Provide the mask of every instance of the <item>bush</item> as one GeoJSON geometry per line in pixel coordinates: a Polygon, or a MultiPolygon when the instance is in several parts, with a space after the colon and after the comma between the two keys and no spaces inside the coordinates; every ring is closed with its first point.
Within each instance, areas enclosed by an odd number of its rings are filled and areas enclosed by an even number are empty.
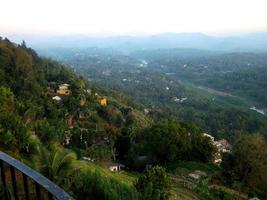
{"type": "Polygon", "coordinates": [[[170,195],[170,179],[167,174],[164,168],[163,168],[159,166],[156,166],[146,170],[143,175],[139,177],[139,178],[135,184],[135,186],[137,190],[141,195],[141,199],[148,200],[165,200],[169,199],[170,195]]]}
{"type": "Polygon", "coordinates": [[[114,179],[108,177],[104,177],[97,171],[93,172],[87,171],[86,172],[76,177],[73,184],[72,191],[75,195],[75,199],[92,200],[137,200],[138,198],[138,194],[134,187],[129,186],[121,183],[117,181],[114,179]]]}

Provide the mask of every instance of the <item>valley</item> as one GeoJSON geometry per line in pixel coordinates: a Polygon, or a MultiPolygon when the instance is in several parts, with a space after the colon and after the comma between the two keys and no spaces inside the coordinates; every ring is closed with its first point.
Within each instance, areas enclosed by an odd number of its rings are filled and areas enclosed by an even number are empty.
{"type": "MultiPolygon", "coordinates": [[[[170,65],[157,65],[162,62],[171,61],[164,56],[157,55],[161,60],[153,62],[153,53],[149,59],[144,59],[135,55],[126,55],[114,50],[93,48],[85,49],[51,49],[48,54],[40,51],[41,57],[24,43],[16,44],[4,38],[0,43],[0,101],[2,106],[0,110],[0,150],[22,161],[60,186],[76,199],[82,199],[86,195],[98,199],[123,199],[127,200],[156,199],[159,194],[163,199],[212,200],[223,196],[228,200],[236,199],[241,200],[247,199],[252,191],[265,198],[265,181],[257,183],[253,180],[263,177],[266,165],[262,164],[265,158],[267,119],[258,108],[263,102],[248,96],[252,94],[239,95],[243,88],[234,86],[227,89],[208,84],[216,71],[212,68],[208,80],[199,77],[195,70],[186,72],[170,65]],[[239,162],[245,169],[248,163],[260,163],[249,167],[253,168],[253,177],[245,178],[240,175],[239,162]],[[249,106],[249,101],[244,101],[244,96],[252,100],[257,107],[249,106]],[[252,185],[241,185],[243,180],[252,185]],[[232,180],[228,173],[236,175],[232,180]]],[[[186,57],[186,59],[200,59],[200,57],[186,57]]],[[[248,87],[257,87],[252,82],[248,87]]],[[[5,192],[0,189],[0,196],[5,192]]],[[[225,80],[227,86],[229,80],[225,80]]],[[[259,89],[265,91],[264,87],[259,89]]]]}
{"type": "MultiPolygon", "coordinates": [[[[213,54],[198,50],[189,49],[165,50],[167,49],[134,52],[127,55],[123,54],[118,51],[110,49],[91,48],[87,49],[66,49],[50,49],[50,55],[57,55],[52,57],[64,63],[77,73],[87,78],[91,81],[101,86],[110,88],[111,90],[121,91],[135,99],[144,106],[152,117],[164,116],[168,118],[171,116],[178,119],[183,120],[193,121],[217,137],[226,137],[232,140],[239,129],[248,132],[255,132],[260,131],[266,134],[266,117],[250,109],[253,105],[264,109],[266,105],[264,100],[267,88],[263,83],[253,81],[249,84],[243,85],[239,80],[234,78],[228,73],[235,73],[237,77],[242,76],[248,70],[255,70],[255,76],[251,76],[251,81],[256,79],[259,75],[263,81],[266,73],[261,72],[267,69],[264,63],[267,61],[264,55],[260,54],[238,53],[219,54],[218,52],[213,54]],[[243,127],[239,127],[243,120],[257,126],[243,127]],[[214,119],[225,118],[224,121],[229,121],[225,125],[216,123],[214,119]],[[179,103],[178,98],[186,98],[186,101],[179,103]],[[233,112],[237,117],[230,119],[233,112]],[[214,116],[215,112],[221,114],[214,116]],[[255,69],[251,67],[255,64],[255,69]],[[229,72],[232,67],[233,72],[229,72]],[[246,64],[250,61],[250,65],[246,64]]],[[[45,56],[50,56],[44,52],[40,50],[40,53],[45,56]]]]}

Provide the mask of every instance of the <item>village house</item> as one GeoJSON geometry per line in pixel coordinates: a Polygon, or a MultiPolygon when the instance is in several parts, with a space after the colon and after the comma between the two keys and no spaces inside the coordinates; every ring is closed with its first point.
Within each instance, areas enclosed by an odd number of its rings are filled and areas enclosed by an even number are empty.
{"type": "Polygon", "coordinates": [[[187,100],[187,97],[180,98],[174,97],[170,98],[175,102],[181,103],[187,100]]]}
{"type": "Polygon", "coordinates": [[[95,159],[94,158],[86,157],[82,157],[82,161],[83,160],[90,162],[95,162],[95,159]]]}
{"type": "Polygon", "coordinates": [[[210,138],[213,143],[214,141],[214,137],[206,133],[203,133],[204,136],[210,138]]]}
{"type": "Polygon", "coordinates": [[[109,169],[110,171],[115,172],[121,171],[121,170],[125,168],[125,165],[118,163],[114,163],[105,162],[101,163],[102,166],[109,169]]]}
{"type": "Polygon", "coordinates": [[[220,165],[222,161],[222,156],[220,152],[216,152],[213,159],[213,163],[219,165],[220,165]]]}
{"type": "Polygon", "coordinates": [[[207,177],[207,173],[204,172],[199,170],[197,170],[188,174],[188,179],[195,182],[199,181],[201,178],[206,177],[207,177]]]}
{"type": "Polygon", "coordinates": [[[57,94],[62,95],[69,96],[71,92],[69,89],[69,84],[63,84],[59,85],[59,87],[57,91],[57,94]]]}
{"type": "Polygon", "coordinates": [[[146,114],[150,113],[149,112],[149,109],[148,108],[144,108],[145,115],[146,114]]]}
{"type": "Polygon", "coordinates": [[[54,100],[59,101],[63,100],[60,98],[62,97],[56,96],[55,96],[51,98],[54,100]]]}
{"type": "Polygon", "coordinates": [[[101,99],[100,97],[100,105],[105,106],[107,105],[107,98],[106,97],[102,97],[101,99]]]}
{"type": "Polygon", "coordinates": [[[206,137],[208,137],[211,141],[213,145],[217,148],[217,151],[214,156],[213,163],[220,165],[220,164],[222,161],[223,152],[224,153],[230,153],[231,151],[232,146],[229,143],[226,139],[223,139],[216,141],[213,136],[210,135],[206,133],[202,134],[206,137]]]}
{"type": "Polygon", "coordinates": [[[232,147],[226,139],[222,139],[222,140],[215,141],[214,143],[217,148],[219,152],[225,153],[227,153],[225,152],[230,153],[232,147]]]}

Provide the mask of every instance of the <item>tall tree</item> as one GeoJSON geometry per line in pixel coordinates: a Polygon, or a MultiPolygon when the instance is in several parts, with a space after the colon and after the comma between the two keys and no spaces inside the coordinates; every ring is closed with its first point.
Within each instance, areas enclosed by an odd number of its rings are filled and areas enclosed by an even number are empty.
{"type": "Polygon", "coordinates": [[[266,183],[267,177],[267,144],[266,140],[262,135],[256,134],[250,135],[244,135],[239,138],[233,147],[232,154],[225,157],[223,161],[222,166],[224,174],[233,176],[237,180],[244,183],[255,191],[267,197],[267,181],[266,183]]]}
{"type": "Polygon", "coordinates": [[[34,167],[36,169],[39,171],[48,178],[57,184],[65,188],[69,188],[71,184],[74,176],[78,171],[80,169],[76,162],[77,158],[75,153],[69,150],[58,147],[52,147],[52,150],[50,151],[44,147],[40,145],[37,148],[37,155],[35,155],[33,159],[34,167]]]}
{"type": "Polygon", "coordinates": [[[143,175],[141,175],[135,184],[135,186],[137,190],[141,195],[141,199],[148,200],[165,200],[169,199],[170,193],[170,179],[167,174],[164,168],[163,168],[159,166],[155,166],[147,170],[146,168],[146,170],[143,175]]]}

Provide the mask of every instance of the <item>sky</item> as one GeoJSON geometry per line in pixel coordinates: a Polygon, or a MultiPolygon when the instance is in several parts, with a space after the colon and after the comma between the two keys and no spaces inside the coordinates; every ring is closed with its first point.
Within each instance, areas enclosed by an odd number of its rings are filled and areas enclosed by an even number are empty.
{"type": "Polygon", "coordinates": [[[198,32],[214,34],[228,34],[254,32],[263,32],[267,31],[267,0],[0,0],[1,11],[0,14],[0,34],[28,34],[51,35],[82,34],[92,35],[107,34],[123,35],[124,34],[152,34],[166,32],[198,32]]]}

